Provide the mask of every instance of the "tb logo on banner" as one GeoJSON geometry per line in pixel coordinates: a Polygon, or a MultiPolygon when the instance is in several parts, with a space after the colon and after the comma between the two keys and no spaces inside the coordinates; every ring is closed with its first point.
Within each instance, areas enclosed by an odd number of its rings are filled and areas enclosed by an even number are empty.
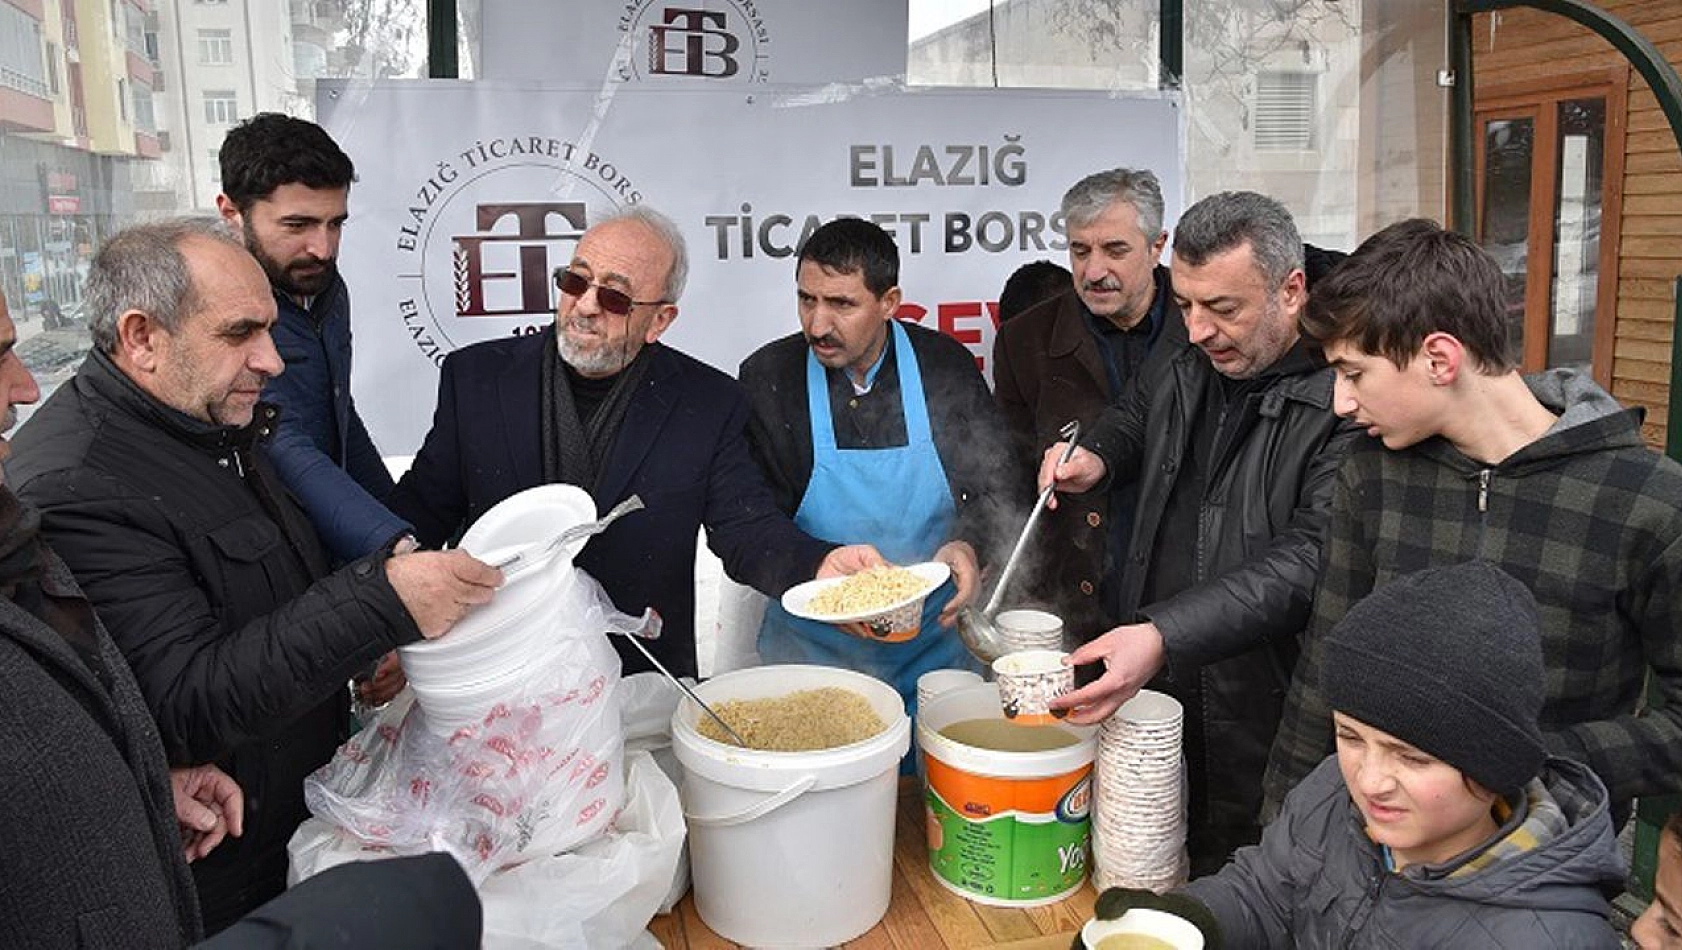
{"type": "Polygon", "coordinates": [[[542,313],[550,308],[551,247],[556,241],[577,242],[587,226],[586,207],[582,202],[494,202],[475,205],[476,233],[453,235],[453,270],[457,317],[514,316],[542,313]],[[487,302],[487,285],[495,286],[506,281],[517,293],[504,296],[509,305],[493,309],[487,302]],[[497,256],[507,270],[486,270],[487,249],[497,256]],[[567,227],[556,231],[548,230],[550,223],[557,219],[567,227]],[[513,233],[498,233],[511,221],[515,226],[513,233]]]}
{"type": "MultiPolygon", "coordinates": [[[[647,75],[765,84],[770,78],[770,34],[754,0],[727,0],[711,10],[653,2],[637,3],[632,0],[620,17],[619,28],[645,47],[647,75]]],[[[634,57],[619,64],[621,80],[640,78],[634,57]]]]}
{"type": "Polygon", "coordinates": [[[642,201],[640,186],[608,156],[563,139],[538,135],[510,135],[474,140],[469,147],[443,153],[407,204],[393,219],[395,241],[363,254],[372,267],[395,276],[397,314],[405,334],[424,358],[437,365],[454,350],[492,337],[536,333],[553,320],[556,298],[552,272],[570,261],[577,243],[590,225],[621,208],[642,201]]]}
{"type": "Polygon", "coordinates": [[[681,75],[714,78],[728,78],[737,74],[739,67],[735,54],[740,47],[740,40],[725,29],[727,17],[722,13],[691,9],[665,8],[664,13],[665,23],[649,27],[649,56],[651,73],[659,75],[681,75]],[[708,69],[709,65],[716,65],[716,70],[708,69]]]}

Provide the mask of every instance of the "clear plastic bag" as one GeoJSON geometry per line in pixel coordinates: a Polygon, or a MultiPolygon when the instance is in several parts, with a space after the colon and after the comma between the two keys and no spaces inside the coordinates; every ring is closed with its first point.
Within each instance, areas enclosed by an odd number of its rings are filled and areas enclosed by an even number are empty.
{"type": "Polygon", "coordinates": [[[454,854],[477,885],[498,869],[575,848],[604,832],[624,801],[623,736],[619,698],[620,663],[603,630],[645,629],[659,623],[651,613],[640,620],[616,612],[593,579],[579,575],[594,590],[583,616],[532,618],[556,626],[547,649],[531,660],[515,689],[482,711],[473,724],[442,734],[426,728],[425,711],[407,690],[337,752],[332,761],[306,780],[305,793],[311,812],[359,846],[394,855],[444,850],[454,854]]]}

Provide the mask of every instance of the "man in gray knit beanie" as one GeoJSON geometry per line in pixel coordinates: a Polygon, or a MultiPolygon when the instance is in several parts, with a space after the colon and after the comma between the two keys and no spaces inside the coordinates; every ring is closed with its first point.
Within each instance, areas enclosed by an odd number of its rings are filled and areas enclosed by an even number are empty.
{"type": "Polygon", "coordinates": [[[1257,847],[1241,849],[1224,869],[1167,895],[1112,887],[1098,898],[1098,917],[1115,918],[1134,906],[1180,915],[1203,932],[1206,947],[1500,948],[1506,950],[1617,948],[1605,895],[1619,888],[1626,868],[1618,855],[1604,787],[1587,767],[1563,758],[1546,759],[1537,722],[1544,692],[1538,608],[1529,589],[1488,562],[1475,561],[1404,575],[1378,588],[1350,609],[1324,638],[1323,688],[1333,710],[1338,749],[1294,789],[1257,847]]]}
{"type": "Polygon", "coordinates": [[[1391,735],[1451,765],[1488,790],[1510,796],[1538,774],[1546,754],[1537,720],[1545,698],[1537,603],[1527,588],[1488,562],[1476,561],[1405,575],[1381,587],[1355,605],[1327,636],[1323,686],[1332,708],[1391,735]]]}

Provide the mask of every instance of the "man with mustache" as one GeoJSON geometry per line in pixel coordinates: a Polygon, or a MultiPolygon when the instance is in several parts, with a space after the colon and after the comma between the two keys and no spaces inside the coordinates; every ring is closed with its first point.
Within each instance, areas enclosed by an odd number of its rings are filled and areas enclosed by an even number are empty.
{"type": "Polygon", "coordinates": [[[1185,324],[1163,340],[1119,405],[1102,413],[1084,446],[1059,467],[1060,444],[1046,450],[1039,482],[1077,493],[1108,484],[1132,487],[1139,499],[1126,555],[1117,567],[1121,624],[1074,651],[1071,662],[1103,665],[1100,679],[1052,702],[1080,724],[1102,721],[1149,681],[1184,705],[1189,805],[1188,843],[1193,877],[1217,871],[1236,848],[1259,840],[1263,775],[1302,633],[1308,619],[1337,469],[1356,431],[1332,412],[1333,374],[1316,344],[1300,338],[1297,320],[1308,298],[1304,248],[1291,215],[1276,200],[1251,192],[1224,192],[1202,199],[1179,218],[1173,241],[1172,290],[1185,324]]]}
{"type": "MultiPolygon", "coordinates": [[[[281,479],[298,500],[337,563],[344,563],[391,545],[404,552],[415,546],[408,526],[384,507],[394,483],[355,406],[351,388],[352,346],[349,292],[335,265],[355,170],[352,161],[319,125],[281,113],[260,113],[228,131],[218,155],[223,191],[216,199],[222,219],[236,230],[269,279],[279,315],[272,338],[288,371],[269,380],[262,395],[280,411],[270,453],[281,479]]],[[[374,706],[389,701],[406,683],[395,651],[354,678],[359,699],[374,706]]]]}
{"type": "MultiPolygon", "coordinates": [[[[1119,397],[1167,328],[1179,333],[1184,323],[1173,298],[1169,269],[1159,262],[1168,236],[1163,228],[1164,202],[1157,176],[1145,169],[1114,168],[1087,176],[1065,192],[1061,203],[1073,283],[1000,327],[993,349],[994,395],[1015,442],[1015,457],[1035,460],[1070,419],[1089,429],[1101,412],[1119,397]]],[[[1132,523],[1134,492],[1124,487],[1116,491],[1095,490],[1064,499],[1058,509],[1047,513],[1032,545],[1037,569],[1029,573],[1032,594],[1057,612],[1079,643],[1117,623],[1117,586],[1108,568],[1120,561],[1132,523]]]]}
{"type": "Polygon", "coordinates": [[[84,301],[95,346],[70,382],[61,386],[20,430],[5,471],[20,498],[40,511],[41,535],[69,568],[130,668],[172,767],[217,763],[244,790],[243,836],[223,843],[191,867],[207,934],[215,932],[284,889],[289,837],[306,816],[302,782],[349,736],[349,707],[343,685],[353,672],[403,644],[444,635],[472,606],[489,601],[502,575],[462,552],[373,553],[334,571],[320,538],[277,477],[266,451],[277,411],[259,400],[266,380],[285,369],[270,338],[277,307],[262,269],[220,221],[203,217],[132,226],[107,240],[92,262],[84,301]]]}
{"type": "Polygon", "coordinates": [[[336,560],[349,561],[394,542],[410,530],[382,504],[394,484],[357,411],[351,392],[352,337],[349,293],[335,263],[347,217],[348,191],[356,176],[353,163],[324,130],[313,122],[277,113],[259,113],[229,131],[218,154],[223,192],[215,199],[222,218],[239,233],[269,280],[280,318],[273,329],[274,344],[288,370],[268,382],[262,397],[280,408],[280,420],[271,445],[271,456],[282,479],[300,502],[336,560]]]}
{"type": "MultiPolygon", "coordinates": [[[[697,676],[694,568],[699,529],[732,578],[773,597],[816,574],[850,573],[881,560],[870,546],[837,547],[802,532],[776,508],[746,446],[747,400],[735,380],[659,341],[676,318],[688,268],[685,241],[673,221],[648,207],[632,204],[593,222],[555,275],[556,320],[541,333],[482,342],[457,351],[444,360],[432,429],[392,497],[392,509],[411,522],[423,544],[434,545],[457,535],[497,503],[527,488],[554,483],[574,484],[589,492],[602,513],[635,494],[646,506],[619,519],[582,549],[574,562],[596,579],[619,609],[632,615],[652,607],[664,620],[664,631],[648,648],[673,675],[697,676]]],[[[626,674],[653,669],[635,648],[614,637],[626,674]]]]}
{"type": "Polygon", "coordinates": [[[796,293],[801,331],[765,345],[743,362],[739,376],[753,403],[750,442],[782,509],[806,532],[836,543],[871,543],[897,564],[937,560],[951,564],[954,582],[926,598],[919,636],[903,642],[866,641],[829,624],[795,618],[775,603],[768,605],[757,646],[767,662],[820,664],[853,668],[892,683],[914,711],[917,677],[928,670],[974,664],[953,627],[957,610],[977,593],[979,550],[985,550],[989,529],[1007,518],[1011,467],[995,407],[970,352],[951,337],[894,318],[901,301],[898,249],[886,231],[870,221],[842,217],[820,227],[804,242],[797,256],[796,293]]]}

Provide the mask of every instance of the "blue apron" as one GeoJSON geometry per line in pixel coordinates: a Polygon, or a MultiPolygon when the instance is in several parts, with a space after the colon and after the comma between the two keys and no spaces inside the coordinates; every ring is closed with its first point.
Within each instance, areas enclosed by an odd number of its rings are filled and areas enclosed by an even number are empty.
{"type": "MultiPolygon", "coordinates": [[[[838,544],[871,543],[896,565],[928,561],[949,538],[955,512],[949,484],[933,440],[921,376],[909,338],[897,320],[890,320],[908,440],[902,448],[838,449],[824,366],[808,351],[806,386],[813,441],[813,472],[793,521],[809,535],[838,544]]],[[[915,715],[917,678],[926,671],[943,668],[978,668],[955,631],[940,626],[937,617],[956,592],[950,580],[926,598],[918,637],[899,643],[874,642],[855,637],[830,624],[793,617],[774,600],[768,605],[757,645],[766,663],[805,663],[848,668],[880,678],[894,686],[915,715]]]]}

